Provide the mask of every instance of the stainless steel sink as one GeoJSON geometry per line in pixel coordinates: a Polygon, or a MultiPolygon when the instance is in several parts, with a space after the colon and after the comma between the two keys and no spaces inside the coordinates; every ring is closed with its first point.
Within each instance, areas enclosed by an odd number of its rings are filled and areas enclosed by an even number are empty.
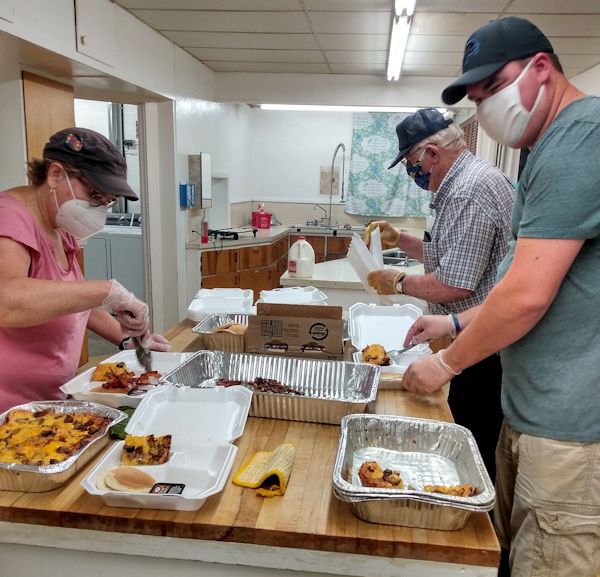
{"type": "Polygon", "coordinates": [[[407,267],[420,263],[417,259],[410,258],[405,252],[398,249],[390,249],[383,251],[383,263],[387,265],[399,266],[403,266],[407,267]]]}

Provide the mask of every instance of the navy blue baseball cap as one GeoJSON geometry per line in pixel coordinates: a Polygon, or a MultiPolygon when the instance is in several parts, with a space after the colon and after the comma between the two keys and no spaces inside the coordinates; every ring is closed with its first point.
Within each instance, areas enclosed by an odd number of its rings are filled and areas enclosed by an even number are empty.
{"type": "Polygon", "coordinates": [[[452,119],[445,119],[443,115],[436,108],[426,108],[417,111],[411,115],[403,119],[396,127],[396,132],[399,143],[399,153],[387,169],[392,168],[398,164],[415,145],[432,135],[447,127],[452,123],[452,119]]]}
{"type": "Polygon", "coordinates": [[[553,53],[553,47],[548,39],[537,26],[528,20],[516,17],[507,17],[492,21],[475,31],[470,37],[465,45],[462,70],[462,75],[442,91],[442,99],[445,104],[450,105],[456,103],[466,96],[466,87],[479,82],[493,75],[511,61],[530,57],[540,52],[553,53]]]}

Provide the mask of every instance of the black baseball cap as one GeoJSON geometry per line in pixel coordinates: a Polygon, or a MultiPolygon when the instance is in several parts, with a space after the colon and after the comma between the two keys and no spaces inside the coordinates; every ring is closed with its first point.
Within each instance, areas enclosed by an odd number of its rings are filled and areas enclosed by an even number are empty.
{"type": "Polygon", "coordinates": [[[417,111],[411,115],[403,119],[396,127],[396,132],[399,143],[399,153],[387,169],[392,168],[398,164],[415,145],[432,135],[447,127],[452,123],[452,119],[445,119],[443,115],[435,108],[426,108],[417,111]]]}
{"type": "Polygon", "coordinates": [[[442,99],[444,103],[450,105],[456,103],[466,95],[466,87],[479,82],[493,75],[511,61],[530,57],[540,52],[554,53],[553,48],[548,39],[537,26],[525,19],[511,16],[492,21],[475,31],[470,37],[465,45],[462,70],[464,74],[442,91],[442,99]]]}
{"type": "Polygon", "coordinates": [[[43,158],[63,162],[81,171],[85,179],[101,193],[124,197],[131,200],[138,200],[138,197],[127,182],[127,168],[124,156],[108,139],[98,132],[89,129],[72,127],[64,129],[52,135],[44,147],[43,158]]]}

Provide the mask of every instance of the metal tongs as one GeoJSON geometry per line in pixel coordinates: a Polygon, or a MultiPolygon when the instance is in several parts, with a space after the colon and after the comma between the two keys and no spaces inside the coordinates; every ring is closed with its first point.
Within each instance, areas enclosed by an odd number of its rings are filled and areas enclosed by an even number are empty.
{"type": "Polygon", "coordinates": [[[144,368],[146,372],[150,372],[152,369],[152,356],[149,344],[149,339],[146,339],[145,344],[142,340],[142,335],[137,337],[132,337],[133,341],[135,345],[135,351],[136,357],[138,361],[144,368]]]}

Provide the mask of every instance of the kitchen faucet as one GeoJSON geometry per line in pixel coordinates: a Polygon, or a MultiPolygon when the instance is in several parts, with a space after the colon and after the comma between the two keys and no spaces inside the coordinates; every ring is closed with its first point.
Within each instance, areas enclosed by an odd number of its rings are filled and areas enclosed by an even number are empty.
{"type": "MultiPolygon", "coordinates": [[[[313,206],[313,210],[315,210],[318,208],[323,211],[323,212],[325,216],[321,218],[321,222],[326,221],[329,225],[331,219],[327,217],[327,210],[322,206],[318,204],[314,204],[313,206]]],[[[314,220],[315,224],[318,224],[318,221],[314,220]]],[[[308,221],[307,224],[308,226],[308,221]]]]}
{"type": "Polygon", "coordinates": [[[342,160],[341,183],[341,189],[340,202],[343,203],[344,201],[344,183],[345,161],[345,146],[343,143],[339,143],[336,147],[333,156],[331,166],[330,188],[329,203],[329,209],[328,224],[331,225],[332,219],[332,205],[333,185],[335,181],[334,172],[334,165],[337,153],[341,147],[342,151],[342,160]]]}

